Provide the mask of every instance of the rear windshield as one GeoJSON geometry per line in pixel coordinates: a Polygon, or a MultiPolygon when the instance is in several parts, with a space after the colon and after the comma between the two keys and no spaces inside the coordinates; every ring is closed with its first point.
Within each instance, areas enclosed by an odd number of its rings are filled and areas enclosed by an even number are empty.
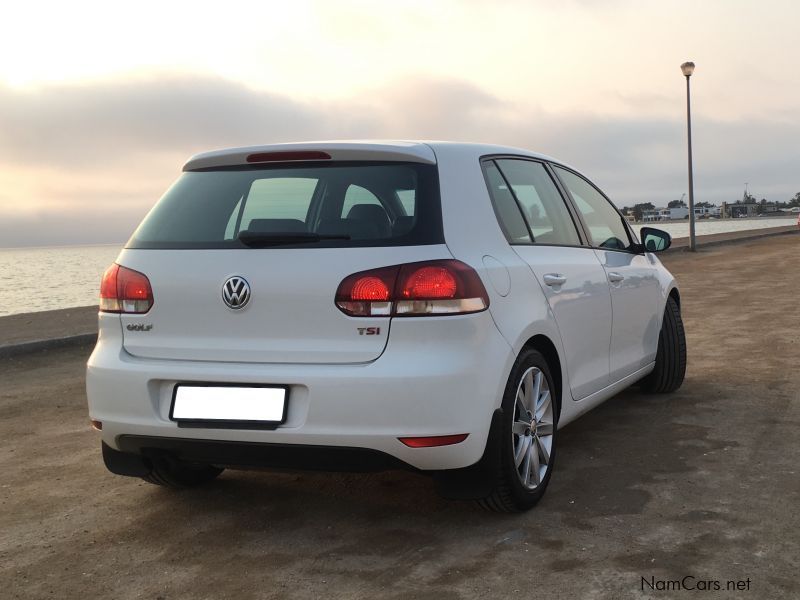
{"type": "Polygon", "coordinates": [[[127,244],[127,248],[156,249],[219,248],[246,248],[244,240],[255,238],[266,241],[283,239],[278,247],[343,247],[438,244],[443,242],[437,171],[435,166],[410,163],[340,163],[284,165],[274,167],[248,166],[212,169],[184,172],[145,218],[127,244]]]}

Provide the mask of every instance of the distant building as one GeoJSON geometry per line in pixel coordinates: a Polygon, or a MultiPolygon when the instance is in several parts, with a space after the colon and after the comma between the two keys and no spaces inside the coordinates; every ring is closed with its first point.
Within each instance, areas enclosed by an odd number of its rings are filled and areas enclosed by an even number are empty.
{"type": "Polygon", "coordinates": [[[721,216],[725,218],[751,217],[756,216],[758,204],[751,202],[744,203],[740,202],[732,204],[723,203],[721,212],[721,216]]]}
{"type": "Polygon", "coordinates": [[[718,217],[721,211],[720,207],[716,206],[707,207],[703,206],[703,207],[694,207],[695,218],[699,218],[718,217]]]}
{"type": "Polygon", "coordinates": [[[677,220],[684,219],[688,218],[689,214],[689,209],[685,206],[680,207],[675,207],[667,209],[669,212],[668,220],[677,220]]]}
{"type": "Polygon", "coordinates": [[[688,207],[661,208],[657,208],[652,210],[646,210],[642,212],[642,220],[645,222],[680,220],[688,218],[689,212],[688,207]]]}
{"type": "Polygon", "coordinates": [[[653,209],[649,210],[642,210],[642,222],[649,222],[658,221],[662,220],[661,215],[661,211],[665,209],[653,209]]]}

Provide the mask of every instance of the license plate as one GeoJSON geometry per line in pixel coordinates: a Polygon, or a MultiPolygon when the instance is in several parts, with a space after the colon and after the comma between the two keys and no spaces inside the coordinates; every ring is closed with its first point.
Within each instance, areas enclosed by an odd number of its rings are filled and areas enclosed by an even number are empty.
{"type": "Polygon", "coordinates": [[[204,385],[189,385],[177,384],[174,389],[170,418],[178,422],[179,426],[199,426],[244,427],[251,426],[273,427],[285,422],[287,403],[287,386],[247,386],[214,384],[204,385]]]}

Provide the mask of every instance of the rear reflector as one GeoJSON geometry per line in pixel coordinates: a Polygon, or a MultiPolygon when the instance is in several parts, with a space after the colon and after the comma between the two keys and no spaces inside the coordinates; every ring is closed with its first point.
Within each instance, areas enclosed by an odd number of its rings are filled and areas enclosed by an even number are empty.
{"type": "Polygon", "coordinates": [[[336,306],[349,316],[426,316],[473,313],[485,310],[489,304],[488,295],[476,271],[462,262],[450,259],[391,266],[353,274],[342,280],[336,294],[336,306]]]}
{"type": "Polygon", "coordinates": [[[100,292],[99,308],[101,312],[136,314],[142,314],[148,312],[153,304],[153,294],[149,279],[143,274],[137,271],[123,267],[115,263],[110,266],[103,275],[100,292]]]}
{"type": "Polygon", "coordinates": [[[464,441],[470,434],[465,434],[425,437],[407,437],[397,438],[405,445],[412,448],[421,448],[436,447],[457,444],[464,441]]]}
{"type": "Polygon", "coordinates": [[[320,151],[280,151],[276,152],[272,152],[256,153],[248,155],[247,159],[247,163],[280,162],[314,160],[330,160],[331,156],[328,153],[320,151]]]}
{"type": "Polygon", "coordinates": [[[90,420],[91,428],[97,431],[102,431],[102,422],[95,420],[90,420]]]}

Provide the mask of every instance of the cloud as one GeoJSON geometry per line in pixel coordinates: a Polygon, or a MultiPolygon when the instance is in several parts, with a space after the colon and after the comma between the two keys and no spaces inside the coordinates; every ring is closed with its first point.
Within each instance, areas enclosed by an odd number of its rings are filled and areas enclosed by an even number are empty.
{"type": "Polygon", "coordinates": [[[305,136],[320,128],[325,113],[278,95],[253,91],[242,85],[220,79],[200,77],[166,77],[136,81],[106,81],[92,84],[55,86],[23,91],[0,87],[0,111],[6,123],[0,132],[0,160],[21,163],[40,163],[45,160],[66,166],[122,163],[132,155],[145,153],[184,152],[233,142],[287,139],[297,135],[305,136]]]}
{"type": "MultiPolygon", "coordinates": [[[[302,101],[218,78],[179,76],[163,76],[136,80],[110,80],[23,90],[0,87],[0,246],[123,241],[178,172],[184,160],[193,153],[218,147],[310,139],[363,138],[445,139],[499,143],[531,148],[560,158],[589,174],[620,205],[643,201],[664,204],[686,190],[684,122],[657,117],[615,116],[588,113],[544,112],[530,98],[503,99],[476,85],[460,80],[409,76],[349,99],[336,101],[302,101]]],[[[694,126],[696,199],[717,202],[738,198],[746,180],[755,196],[786,200],[800,189],[800,124],[782,114],[780,120],[726,121],[700,118],[694,126]]],[[[632,110],[638,104],[663,100],[644,96],[629,99],[632,110]]]]}

